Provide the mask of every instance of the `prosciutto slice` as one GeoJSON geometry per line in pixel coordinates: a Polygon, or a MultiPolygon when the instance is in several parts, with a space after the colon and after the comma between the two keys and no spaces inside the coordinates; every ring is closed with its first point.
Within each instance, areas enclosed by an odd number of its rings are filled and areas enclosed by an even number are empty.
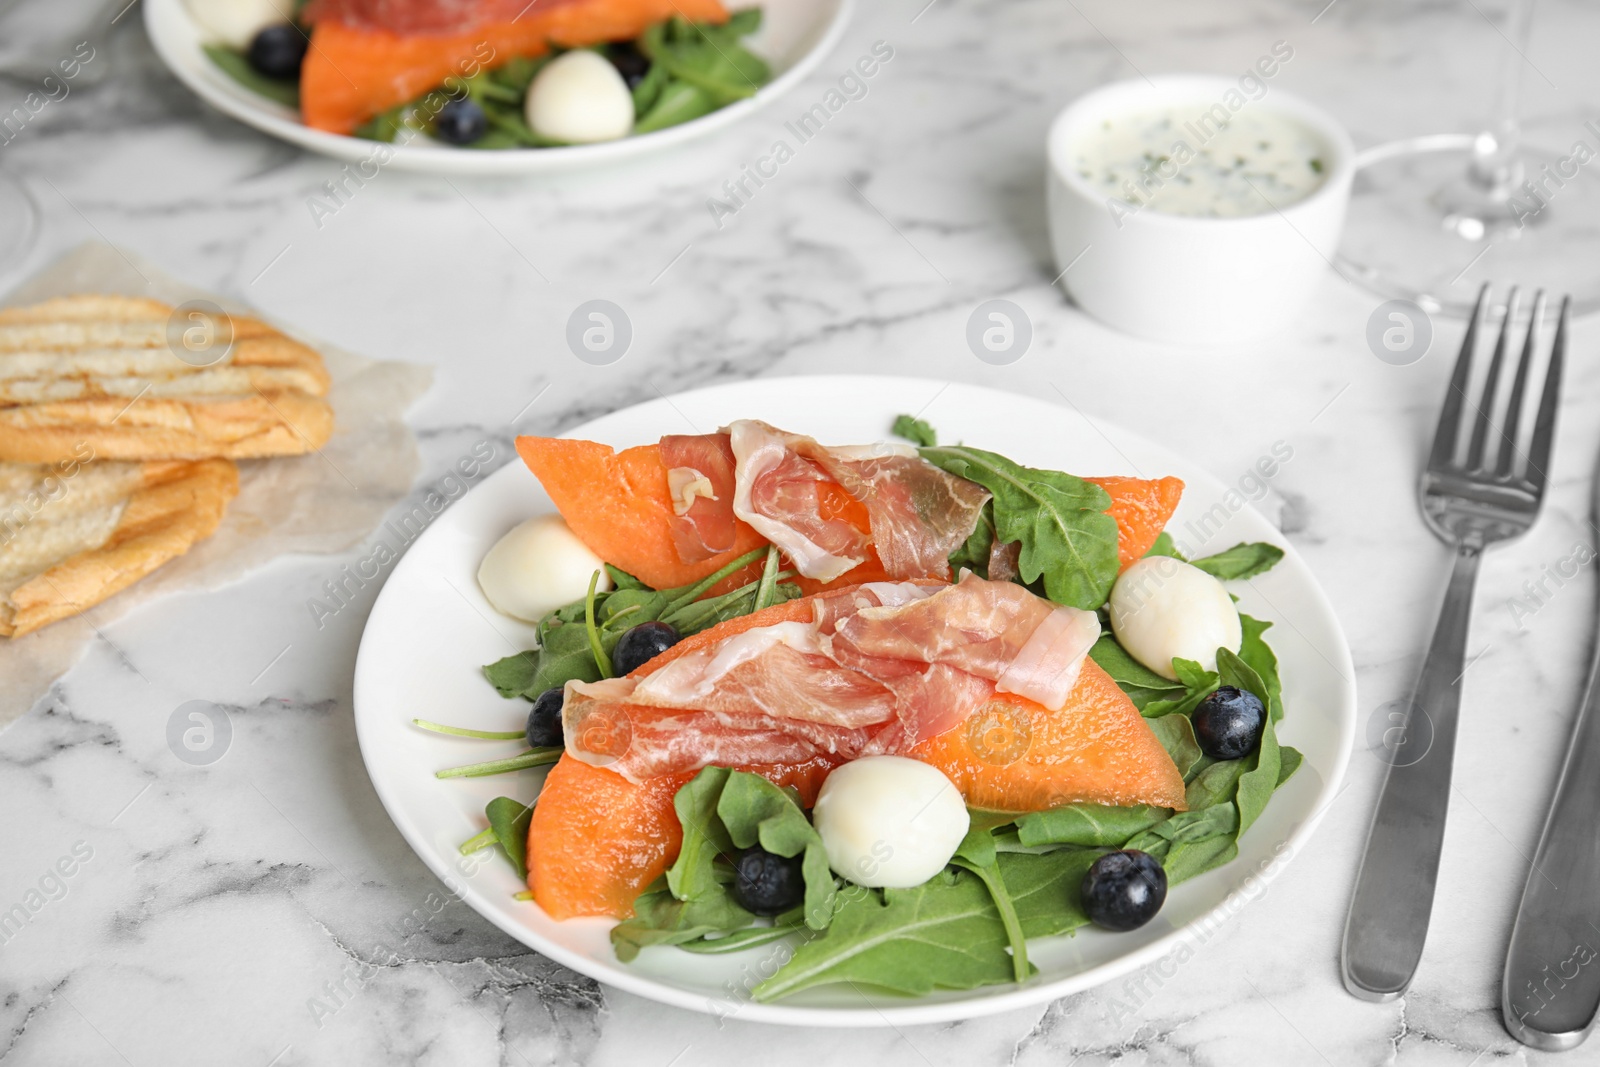
{"type": "Polygon", "coordinates": [[[642,676],[567,685],[563,713],[568,752],[578,760],[612,769],[633,781],[715,765],[802,761],[822,754],[851,759],[874,754],[904,754],[921,741],[961,726],[996,691],[1016,693],[1055,709],[1062,708],[1084,658],[1100,631],[1095,613],[1056,606],[1011,583],[988,581],[969,574],[953,587],[918,583],[871,583],[814,597],[810,621],[793,620],[750,629],[685,654],[642,676]]]}
{"type": "Polygon", "coordinates": [[[735,462],[734,513],[782,550],[801,575],[822,581],[833,581],[866,560],[869,547],[876,552],[890,578],[948,578],[947,557],[969,537],[990,494],[977,484],[952,476],[921,459],[911,447],[885,444],[855,448],[826,448],[810,437],[782,432],[759,420],[739,420],[726,428],[735,462]],[[829,488],[838,488],[865,508],[870,532],[863,532],[829,503],[829,488]]]}
{"type": "Polygon", "coordinates": [[[735,484],[735,460],[727,434],[671,435],[661,438],[659,447],[674,507],[670,528],[677,554],[683,563],[700,562],[732,549],[735,544],[738,523],[732,507],[735,484]]]}

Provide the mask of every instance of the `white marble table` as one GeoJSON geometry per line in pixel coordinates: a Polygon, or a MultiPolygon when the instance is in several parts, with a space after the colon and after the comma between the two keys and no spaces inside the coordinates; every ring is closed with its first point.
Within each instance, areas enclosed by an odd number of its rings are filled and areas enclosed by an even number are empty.
{"type": "MultiPolygon", "coordinates": [[[[1084,413],[1133,424],[1234,481],[1277,441],[1294,449],[1260,505],[1309,559],[1339,608],[1356,654],[1364,720],[1409,686],[1442,588],[1444,555],[1416,519],[1411,485],[1461,326],[1442,322],[1434,353],[1410,368],[1380,363],[1362,341],[1376,299],[1330,275],[1301,325],[1274,339],[1219,355],[1179,351],[1117,336],[1075,312],[1054,288],[1043,226],[1042,134],[1051,113],[1079,91],[1135,70],[1240,71],[1279,39],[1296,49],[1280,83],[1326,103],[1364,143],[1434,129],[1466,129],[1489,102],[1488,73],[1505,44],[1471,5],[1345,3],[1298,3],[886,0],[869,8],[819,74],[770,114],[694,148],[597,174],[484,184],[383,173],[318,224],[308,204],[340,168],[262,137],[202,107],[158,66],[135,18],[125,17],[101,48],[106,80],[81,86],[0,149],[0,167],[23,178],[44,212],[42,240],[4,285],[97,234],[351,350],[436,365],[437,386],[412,415],[427,465],[418,494],[481,441],[507,462],[513,430],[547,432],[662,392],[753,375],[864,371],[918,374],[1037,394],[1055,379],[1084,413]],[[705,203],[877,39],[895,51],[871,86],[719,229],[705,203]],[[1000,295],[1025,307],[1036,327],[1032,351],[1016,365],[993,369],[968,353],[963,328],[974,305],[1000,295]],[[623,305],[635,326],[633,350],[614,367],[580,364],[560,340],[571,308],[599,296],[623,305]]],[[[9,907],[76,851],[64,889],[0,947],[0,1060],[22,1064],[690,1064],[1499,1063],[1543,1059],[1513,1043],[1499,1024],[1497,978],[1508,929],[1578,692],[1595,599],[1588,568],[1528,614],[1525,585],[1595,535],[1586,517],[1600,394],[1596,322],[1578,328],[1550,513],[1528,540],[1491,558],[1482,581],[1452,812],[1431,941],[1411,994],[1382,1007],[1347,997],[1337,976],[1338,933],[1382,766],[1365,748],[1313,844],[1175,973],[1144,975],[1040,1008],[947,1027],[802,1034],[682,1012],[609,991],[529,952],[452,900],[391,827],[362,770],[350,721],[352,659],[374,588],[318,628],[306,603],[348,558],[287,558],[223,592],[161,601],[111,627],[48,697],[0,737],[0,908],[9,907]],[[236,728],[227,757],[206,768],[177,762],[164,741],[169,714],[190,699],[225,705],[236,728]]],[[[1568,0],[1542,5],[1533,58],[1558,87],[1529,78],[1530,110],[1557,131],[1578,128],[1581,102],[1600,96],[1600,11],[1568,0]]],[[[0,83],[0,111],[25,88],[0,83]]]]}

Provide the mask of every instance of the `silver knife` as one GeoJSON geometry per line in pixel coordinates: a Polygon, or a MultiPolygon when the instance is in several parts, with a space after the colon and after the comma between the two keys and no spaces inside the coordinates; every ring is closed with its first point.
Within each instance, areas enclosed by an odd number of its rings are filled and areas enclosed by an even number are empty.
{"type": "MultiPolygon", "coordinates": [[[[1519,906],[1506,959],[1501,1006],[1507,1030],[1522,1043],[1549,1051],[1568,1050],[1583,1042],[1595,1024],[1600,1005],[1600,713],[1600,646],[1598,642],[1564,765],[1519,906]]],[[[1595,508],[1600,521],[1600,480],[1597,476],[1595,508]]]]}

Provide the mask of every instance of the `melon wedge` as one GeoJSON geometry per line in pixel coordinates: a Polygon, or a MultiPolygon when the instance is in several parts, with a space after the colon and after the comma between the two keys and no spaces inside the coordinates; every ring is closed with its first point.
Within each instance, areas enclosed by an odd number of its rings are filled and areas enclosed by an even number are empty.
{"type": "Polygon", "coordinates": [[[1112,499],[1108,512],[1119,524],[1119,563],[1122,570],[1145,555],[1155,543],[1179,503],[1184,487],[1182,480],[1172,477],[1151,480],[1128,477],[1102,477],[1084,479],[1105,489],[1112,499]]]}
{"type": "Polygon", "coordinates": [[[1013,812],[1038,811],[1078,801],[1119,806],[1144,804],[1185,810],[1185,786],[1180,772],[1130,699],[1093,660],[1086,659],[1065,707],[1055,712],[1013,694],[997,694],[962,726],[920,744],[909,754],[946,772],[971,807],[1013,812]]]}

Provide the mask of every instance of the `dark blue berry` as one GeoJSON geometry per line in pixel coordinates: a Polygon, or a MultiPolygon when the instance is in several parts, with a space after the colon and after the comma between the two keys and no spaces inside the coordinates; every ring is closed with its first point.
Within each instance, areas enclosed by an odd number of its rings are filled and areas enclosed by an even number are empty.
{"type": "Polygon", "coordinates": [[[534,701],[527,720],[526,737],[528,745],[532,748],[559,747],[565,744],[562,715],[564,690],[561,686],[544,690],[534,701]]]}
{"type": "Polygon", "coordinates": [[[1197,740],[1204,754],[1219,760],[1238,759],[1254,751],[1259,744],[1266,717],[1262,701],[1252,693],[1224,685],[1208,696],[1195,710],[1191,718],[1197,740]]]}
{"type": "Polygon", "coordinates": [[[612,653],[613,671],[618,675],[626,675],[676,644],[680,638],[676,630],[668,624],[660,622],[647,622],[627,630],[618,641],[612,653]]]}
{"type": "Polygon", "coordinates": [[[1164,902],[1167,890],[1166,875],[1158,860],[1141,850],[1123,850],[1102,855],[1089,867],[1081,886],[1082,903],[1088,918],[1097,925],[1114,931],[1128,931],[1144,925],[1158,913],[1164,902]]]}
{"type": "Polygon", "coordinates": [[[631,91],[643,80],[650,70],[651,60],[641,52],[633,42],[622,42],[611,46],[607,56],[621,75],[626,85],[631,91]]]}
{"type": "Polygon", "coordinates": [[[451,144],[460,145],[470,144],[483,136],[488,127],[488,118],[482,107],[475,101],[469,98],[451,99],[441,107],[434,120],[434,132],[438,138],[451,144]]]}
{"type": "Polygon", "coordinates": [[[742,851],[736,861],[736,876],[733,886],[734,897],[739,905],[754,914],[771,916],[787,911],[801,904],[805,893],[801,856],[786,858],[768,852],[758,846],[742,851]]]}
{"type": "Polygon", "coordinates": [[[298,80],[309,41],[302,30],[292,24],[281,24],[266,27],[259,31],[251,41],[247,55],[250,66],[265,77],[286,81],[298,80]]]}

